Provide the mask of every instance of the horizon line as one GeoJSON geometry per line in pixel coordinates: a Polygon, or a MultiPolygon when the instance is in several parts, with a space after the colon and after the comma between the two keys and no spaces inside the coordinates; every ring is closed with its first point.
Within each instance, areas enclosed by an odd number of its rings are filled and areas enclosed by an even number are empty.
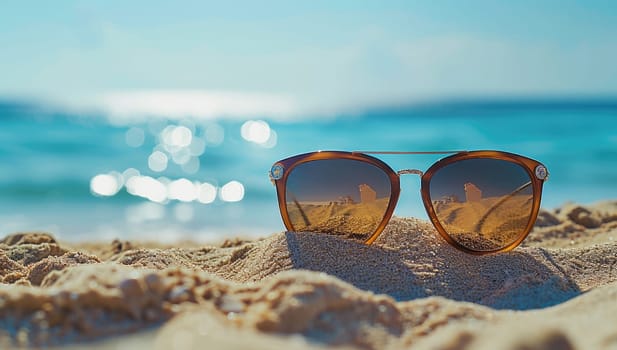
{"type": "MultiPolygon", "coordinates": [[[[519,109],[538,109],[542,110],[557,109],[570,109],[617,110],[617,95],[601,94],[594,95],[588,94],[572,95],[574,94],[528,96],[515,94],[508,96],[473,96],[442,98],[436,98],[421,100],[410,100],[406,102],[375,104],[358,108],[344,108],[334,114],[338,116],[365,116],[385,112],[398,114],[408,112],[448,112],[454,110],[496,110],[519,109]]],[[[9,97],[0,95],[0,112],[11,111],[31,112],[42,111],[49,113],[68,113],[75,112],[72,108],[45,99],[9,97]]],[[[89,109],[94,114],[107,114],[97,107],[89,109]]],[[[290,112],[300,117],[313,114],[298,111],[298,113],[290,112]]],[[[220,117],[226,119],[223,112],[220,117]]],[[[264,118],[270,118],[264,114],[264,118]]]]}

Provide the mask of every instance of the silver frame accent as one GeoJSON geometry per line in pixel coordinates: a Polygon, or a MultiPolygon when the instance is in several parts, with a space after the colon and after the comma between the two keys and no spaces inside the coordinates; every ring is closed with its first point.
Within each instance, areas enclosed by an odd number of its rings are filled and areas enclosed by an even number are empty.
{"type": "Polygon", "coordinates": [[[352,153],[375,154],[384,154],[403,155],[407,154],[408,155],[420,155],[427,154],[425,155],[434,154],[455,154],[465,152],[467,152],[463,150],[459,150],[455,151],[352,151],[352,153]]]}
{"type": "Polygon", "coordinates": [[[543,165],[539,165],[535,168],[534,173],[535,171],[535,176],[540,180],[546,181],[548,179],[549,175],[547,168],[543,165]]]}
{"type": "Polygon", "coordinates": [[[273,165],[270,171],[270,178],[273,180],[278,180],[282,178],[284,174],[285,169],[284,168],[282,165],[277,163],[273,165]]]}

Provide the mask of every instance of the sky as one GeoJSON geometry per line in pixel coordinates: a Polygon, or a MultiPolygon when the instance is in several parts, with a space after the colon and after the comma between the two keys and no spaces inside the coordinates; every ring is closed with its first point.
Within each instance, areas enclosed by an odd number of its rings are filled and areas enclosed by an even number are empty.
{"type": "Polygon", "coordinates": [[[74,106],[102,106],[113,112],[151,112],[166,107],[165,113],[190,113],[207,115],[261,113],[287,115],[306,113],[336,113],[343,110],[418,101],[473,97],[617,96],[617,1],[445,1],[166,1],[23,1],[0,0],[0,99],[42,99],[74,106]]]}

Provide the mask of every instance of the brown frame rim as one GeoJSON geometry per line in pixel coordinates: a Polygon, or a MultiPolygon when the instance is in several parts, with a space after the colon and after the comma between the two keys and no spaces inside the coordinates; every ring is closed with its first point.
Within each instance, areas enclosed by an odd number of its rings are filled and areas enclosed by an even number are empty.
{"type": "Polygon", "coordinates": [[[433,164],[424,174],[421,179],[421,194],[423,203],[429,219],[440,235],[449,243],[458,249],[470,254],[479,255],[484,255],[510,251],[518,246],[530,233],[537,219],[541,203],[541,198],[544,181],[548,178],[542,180],[537,178],[535,174],[536,167],[543,164],[533,159],[520,155],[508,152],[488,150],[479,150],[477,151],[468,151],[455,154],[442,159],[433,164]],[[450,164],[467,159],[493,159],[507,161],[517,164],[523,168],[527,173],[531,181],[533,192],[533,205],[527,225],[518,238],[507,246],[497,249],[485,251],[472,250],[462,245],[453,239],[442,226],[434,210],[430,196],[430,181],[433,175],[440,169],[450,164]]]}
{"type": "Polygon", "coordinates": [[[274,180],[277,191],[277,197],[280,211],[285,227],[290,231],[295,231],[288,214],[286,203],[286,184],[288,176],[295,167],[301,164],[313,161],[333,159],[348,159],[360,161],[371,164],[382,170],[387,175],[390,180],[391,191],[387,209],[381,221],[375,230],[364,242],[366,244],[371,244],[382,232],[390,221],[396,207],[400,194],[400,179],[397,173],[391,167],[381,160],[364,153],[341,151],[316,151],[293,156],[276,162],[273,167],[279,165],[283,167],[283,175],[278,179],[274,179],[270,173],[270,177],[274,180]]]}

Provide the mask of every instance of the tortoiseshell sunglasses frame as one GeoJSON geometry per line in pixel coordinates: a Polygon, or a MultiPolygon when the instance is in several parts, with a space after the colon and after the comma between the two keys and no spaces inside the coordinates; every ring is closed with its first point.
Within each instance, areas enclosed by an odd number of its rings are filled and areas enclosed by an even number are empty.
{"type": "Polygon", "coordinates": [[[352,151],[320,151],[307,153],[294,156],[276,162],[272,167],[269,175],[276,188],[279,208],[285,226],[290,232],[295,230],[286,207],[286,185],[288,176],[296,166],[308,162],[321,160],[338,159],[354,160],[368,163],[384,171],[390,180],[391,189],[389,203],[383,218],[373,234],[363,242],[368,245],[375,241],[383,231],[392,217],[400,195],[400,174],[416,174],[421,176],[421,197],[428,216],[440,236],[457,249],[475,255],[483,255],[510,251],[519,245],[528,235],[535,223],[540,207],[543,184],[548,178],[548,171],[543,164],[535,160],[516,154],[501,151],[487,150],[473,151],[416,152],[352,151]],[[494,250],[484,251],[472,250],[460,244],[449,235],[440,222],[432,205],[429,191],[431,178],[440,169],[450,164],[469,159],[491,159],[508,161],[520,165],[529,175],[533,191],[533,200],[530,218],[524,230],[516,240],[506,246],[494,250]],[[424,172],[414,169],[407,169],[396,172],[391,167],[381,160],[370,155],[372,154],[452,154],[437,161],[424,172]]]}

